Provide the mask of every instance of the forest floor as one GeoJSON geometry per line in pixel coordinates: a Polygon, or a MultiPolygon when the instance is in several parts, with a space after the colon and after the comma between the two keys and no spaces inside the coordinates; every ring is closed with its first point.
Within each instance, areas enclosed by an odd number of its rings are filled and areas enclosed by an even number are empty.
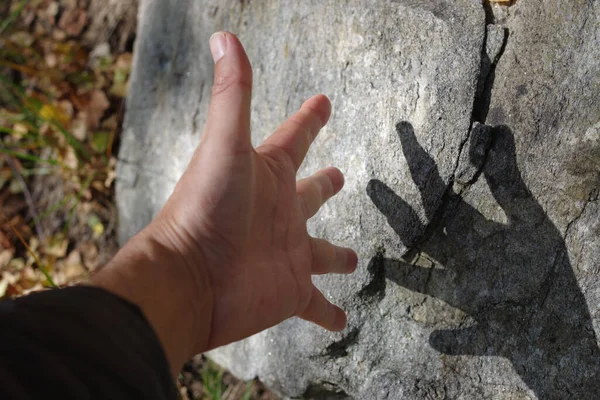
{"type": "MultiPolygon", "coordinates": [[[[132,62],[136,28],[137,0],[11,0],[0,3],[0,300],[16,297],[38,290],[86,282],[94,271],[112,257],[118,248],[114,184],[120,133],[132,62]]],[[[183,367],[178,382],[182,399],[277,399],[259,381],[242,382],[199,355],[183,367]]]]}

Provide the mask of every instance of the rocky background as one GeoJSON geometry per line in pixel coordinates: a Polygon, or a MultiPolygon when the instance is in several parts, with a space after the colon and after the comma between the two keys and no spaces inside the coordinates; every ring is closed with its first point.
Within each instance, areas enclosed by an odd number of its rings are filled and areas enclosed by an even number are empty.
{"type": "Polygon", "coordinates": [[[358,250],[361,262],[355,275],[314,278],[327,297],[349,311],[349,326],[343,333],[330,333],[295,318],[245,340],[211,352],[209,356],[244,380],[257,376],[279,394],[292,397],[383,399],[595,399],[600,388],[600,201],[600,2],[592,0],[525,0],[497,3],[468,0],[325,1],[145,0],[141,2],[132,76],[117,172],[117,191],[121,243],[147,224],[165,202],[200,139],[210,96],[213,68],[207,41],[211,33],[224,28],[240,35],[254,68],[253,141],[258,144],[309,96],[322,91],[333,101],[333,116],[313,146],[301,170],[302,177],[326,165],[336,165],[347,175],[346,188],[310,221],[310,233],[358,250]]]}

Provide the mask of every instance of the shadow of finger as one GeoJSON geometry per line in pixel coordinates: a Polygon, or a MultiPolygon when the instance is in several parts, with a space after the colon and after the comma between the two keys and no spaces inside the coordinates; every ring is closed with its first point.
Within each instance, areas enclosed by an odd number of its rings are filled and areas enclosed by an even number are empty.
{"type": "Polygon", "coordinates": [[[432,219],[439,205],[439,201],[447,186],[441,178],[436,162],[425,150],[420,144],[417,139],[412,125],[406,121],[401,121],[396,126],[397,132],[401,141],[403,153],[407,161],[412,178],[420,191],[422,200],[426,215],[428,220],[432,219]]]}
{"type": "Polygon", "coordinates": [[[394,193],[392,189],[379,180],[371,179],[367,186],[366,191],[373,203],[377,208],[386,218],[389,224],[399,237],[404,246],[410,248],[414,243],[417,237],[423,233],[425,229],[417,214],[409,204],[399,196],[394,193]]]}

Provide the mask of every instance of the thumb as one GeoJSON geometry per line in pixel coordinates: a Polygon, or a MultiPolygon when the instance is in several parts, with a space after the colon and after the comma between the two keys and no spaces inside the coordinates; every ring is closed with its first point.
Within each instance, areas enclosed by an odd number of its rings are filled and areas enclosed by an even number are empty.
{"type": "Polygon", "coordinates": [[[204,134],[203,140],[214,145],[220,150],[236,153],[251,150],[250,128],[251,91],[252,85],[252,68],[242,45],[234,34],[221,31],[212,35],[209,42],[212,55],[215,63],[211,102],[204,134]]]}

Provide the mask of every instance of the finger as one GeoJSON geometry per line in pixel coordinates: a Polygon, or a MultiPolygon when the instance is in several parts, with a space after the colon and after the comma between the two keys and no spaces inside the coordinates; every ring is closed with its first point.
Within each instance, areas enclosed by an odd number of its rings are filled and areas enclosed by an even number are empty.
{"type": "Polygon", "coordinates": [[[316,324],[330,331],[340,331],[344,329],[347,321],[345,312],[343,310],[329,302],[317,288],[313,286],[313,290],[311,298],[305,310],[297,316],[303,319],[316,324]]]}
{"type": "Polygon", "coordinates": [[[216,32],[210,39],[210,48],[215,62],[213,87],[211,100],[205,132],[203,139],[214,144],[218,144],[220,148],[231,151],[233,154],[251,149],[250,130],[250,116],[252,77],[252,71],[250,63],[242,45],[235,35],[228,32],[216,32]]]}
{"type": "Polygon", "coordinates": [[[290,158],[296,170],[299,168],[310,146],[320,130],[328,121],[331,111],[331,105],[328,99],[325,95],[320,94],[312,97],[303,104],[299,111],[293,115],[265,141],[261,147],[266,151],[283,151],[284,155],[290,158]]]}
{"type": "Polygon", "coordinates": [[[330,167],[319,171],[307,178],[298,181],[296,185],[296,190],[303,207],[306,219],[311,218],[327,200],[339,192],[344,184],[344,177],[340,170],[334,167],[330,167]]]}
{"type": "Polygon", "coordinates": [[[325,240],[316,238],[311,238],[312,257],[311,274],[324,274],[329,273],[346,274],[354,272],[358,263],[358,257],[354,250],[334,245],[325,240]]]}

